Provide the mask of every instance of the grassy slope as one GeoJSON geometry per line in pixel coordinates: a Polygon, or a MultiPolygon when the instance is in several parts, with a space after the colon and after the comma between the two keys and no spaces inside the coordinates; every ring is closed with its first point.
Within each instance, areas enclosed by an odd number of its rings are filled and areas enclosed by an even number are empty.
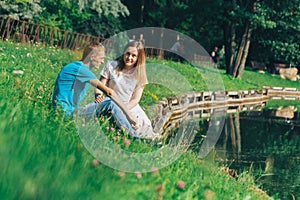
{"type": "MultiPolygon", "coordinates": [[[[28,47],[0,41],[1,52],[0,57],[2,65],[1,72],[0,91],[1,95],[0,102],[0,173],[1,181],[0,188],[0,196],[7,199],[63,199],[157,199],[161,196],[165,199],[209,199],[213,197],[217,199],[267,199],[266,194],[256,189],[253,179],[247,174],[241,174],[237,181],[224,174],[209,157],[204,160],[198,159],[196,154],[189,151],[181,156],[177,161],[155,173],[148,173],[142,174],[142,178],[138,178],[133,174],[129,173],[124,176],[120,176],[117,171],[101,164],[96,167],[92,166],[93,157],[82,145],[73,122],[65,122],[58,116],[54,117],[48,108],[50,104],[52,90],[55,78],[61,67],[74,59],[74,54],[70,52],[40,47],[28,47]],[[186,182],[184,189],[179,189],[176,185],[179,180],[186,182]],[[13,75],[13,70],[24,70],[24,75],[13,75]],[[157,192],[157,185],[163,185],[163,191],[157,192]]],[[[226,89],[236,89],[234,83],[250,87],[259,87],[251,82],[251,76],[265,77],[265,75],[258,74],[246,71],[244,77],[248,77],[250,81],[236,80],[232,80],[224,74],[226,89]]],[[[201,80],[201,76],[192,69],[180,64],[170,63],[174,68],[179,67],[187,78],[192,75],[194,81],[193,87],[197,89],[206,88],[195,80],[201,80]]],[[[145,90],[144,103],[155,101],[163,94],[155,87],[145,90]]],[[[153,148],[146,144],[132,145],[138,150],[147,148],[150,152],[153,148]]],[[[277,78],[269,76],[270,81],[277,78]]],[[[123,138],[119,137],[121,143],[123,138]]]]}

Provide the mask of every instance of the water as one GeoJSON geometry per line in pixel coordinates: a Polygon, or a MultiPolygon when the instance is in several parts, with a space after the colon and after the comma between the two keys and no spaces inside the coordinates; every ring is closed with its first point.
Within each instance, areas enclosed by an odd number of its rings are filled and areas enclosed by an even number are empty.
{"type": "MultiPolygon", "coordinates": [[[[231,114],[227,116],[222,133],[215,147],[215,158],[220,164],[224,164],[237,171],[237,173],[248,171],[254,176],[257,184],[270,195],[283,199],[300,199],[300,113],[288,111],[281,108],[281,110],[271,110],[255,111],[231,114]]],[[[203,133],[207,128],[209,123],[206,119],[200,122],[203,133]]]]}

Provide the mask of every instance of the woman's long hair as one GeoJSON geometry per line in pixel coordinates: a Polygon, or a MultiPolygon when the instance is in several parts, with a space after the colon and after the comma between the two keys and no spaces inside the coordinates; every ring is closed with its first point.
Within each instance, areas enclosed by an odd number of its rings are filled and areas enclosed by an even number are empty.
{"type": "Polygon", "coordinates": [[[127,44],[124,49],[123,54],[118,63],[118,65],[116,68],[117,74],[118,74],[124,69],[125,65],[123,57],[125,52],[129,47],[133,47],[137,48],[138,54],[137,63],[136,61],[135,68],[137,77],[136,77],[138,81],[138,86],[144,86],[147,82],[146,68],[145,64],[146,58],[143,45],[140,42],[136,41],[132,41],[127,44]]]}

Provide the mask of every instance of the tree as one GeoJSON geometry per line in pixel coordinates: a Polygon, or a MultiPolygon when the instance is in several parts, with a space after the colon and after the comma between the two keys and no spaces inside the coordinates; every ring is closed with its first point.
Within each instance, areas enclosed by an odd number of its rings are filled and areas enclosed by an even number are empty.
{"type": "Polygon", "coordinates": [[[264,16],[268,16],[268,20],[262,20],[261,26],[257,27],[254,33],[254,46],[257,47],[255,50],[261,53],[259,56],[253,53],[249,56],[266,63],[271,66],[276,62],[283,63],[289,63],[294,66],[299,62],[300,58],[300,43],[299,45],[300,37],[300,1],[296,0],[292,2],[290,1],[281,1],[277,0],[270,2],[264,2],[266,3],[260,6],[264,9],[264,16]]]}
{"type": "Polygon", "coordinates": [[[0,1],[0,7],[1,15],[5,17],[9,16],[15,19],[27,20],[45,25],[52,26],[66,30],[72,31],[105,37],[108,37],[123,30],[121,22],[121,18],[129,14],[129,12],[126,6],[122,4],[120,0],[75,0],[73,1],[65,0],[7,0],[5,1],[0,1]]]}
{"type": "Polygon", "coordinates": [[[40,5],[40,0],[7,0],[5,1],[0,1],[0,10],[1,16],[6,17],[10,17],[16,19],[26,20],[31,21],[35,16],[39,15],[42,11],[42,9],[40,5]]]}
{"type": "Polygon", "coordinates": [[[145,26],[158,26],[173,29],[192,37],[207,49],[211,49],[215,46],[225,45],[226,72],[234,77],[242,77],[245,66],[249,59],[277,60],[281,62],[286,62],[299,60],[299,42],[300,5],[299,0],[290,1],[286,0],[265,1],[261,0],[232,0],[228,1],[218,0],[196,0],[192,1],[184,0],[167,0],[141,1],[137,4],[133,4],[128,0],[123,0],[123,3],[129,7],[131,15],[123,21],[130,28],[145,26]]]}
{"type": "Polygon", "coordinates": [[[129,14],[128,9],[118,0],[76,0],[72,1],[66,0],[41,0],[41,4],[44,9],[43,13],[38,17],[34,20],[38,23],[41,23],[46,25],[53,26],[63,29],[72,31],[105,37],[108,37],[114,34],[123,30],[121,23],[120,24],[121,18],[129,14]]]}
{"type": "Polygon", "coordinates": [[[244,31],[241,39],[237,54],[235,61],[230,65],[232,69],[232,76],[235,77],[242,77],[243,72],[245,67],[246,60],[248,55],[248,51],[250,46],[251,39],[251,35],[253,30],[253,15],[251,15],[256,13],[256,3],[258,3],[254,0],[255,1],[250,1],[250,4],[246,3],[244,6],[244,10],[241,11],[243,11],[242,16],[244,15],[245,23],[244,27],[244,31]]]}
{"type": "Polygon", "coordinates": [[[267,60],[280,60],[286,62],[289,60],[299,60],[299,45],[297,41],[299,41],[299,22],[300,24],[299,15],[299,0],[293,1],[272,1],[272,2],[256,0],[247,1],[239,0],[232,0],[230,5],[224,5],[225,20],[223,22],[224,37],[226,48],[226,72],[234,77],[242,77],[248,55],[249,49],[253,52],[249,54],[254,58],[257,58],[264,61],[267,60]],[[256,45],[252,48],[250,48],[250,43],[254,41],[256,45]],[[235,46],[239,40],[239,47],[235,46]],[[253,31],[255,35],[253,40],[252,36],[253,31]],[[238,34],[243,34],[240,38],[238,34]]]}

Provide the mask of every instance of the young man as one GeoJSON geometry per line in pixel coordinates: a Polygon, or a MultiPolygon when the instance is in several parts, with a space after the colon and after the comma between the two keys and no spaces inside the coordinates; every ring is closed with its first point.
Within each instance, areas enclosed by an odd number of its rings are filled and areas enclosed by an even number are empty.
{"type": "Polygon", "coordinates": [[[99,81],[99,80],[90,70],[93,68],[99,69],[100,65],[104,63],[105,54],[105,50],[104,46],[97,44],[89,44],[84,50],[82,58],[80,61],[75,61],[65,66],[59,73],[55,83],[52,103],[53,103],[55,109],[60,108],[65,113],[67,117],[71,117],[75,112],[79,111],[80,116],[93,118],[102,115],[108,115],[110,112],[119,127],[124,127],[131,133],[135,133],[134,129],[137,125],[136,120],[130,113],[126,107],[118,99],[113,90],[109,88],[99,81]],[[79,109],[79,104],[85,97],[89,84],[91,84],[95,87],[104,92],[108,97],[104,99],[104,101],[100,103],[92,103],[85,106],[81,109],[79,109]]]}

